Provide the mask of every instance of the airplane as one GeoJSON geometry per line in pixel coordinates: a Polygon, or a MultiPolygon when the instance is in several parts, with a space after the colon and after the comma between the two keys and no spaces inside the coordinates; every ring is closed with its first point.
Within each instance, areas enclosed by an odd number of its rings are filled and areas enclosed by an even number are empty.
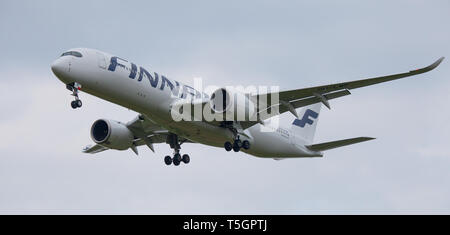
{"type": "Polygon", "coordinates": [[[138,156],[138,146],[145,145],[154,152],[154,144],[168,143],[174,154],[163,157],[165,164],[178,166],[182,163],[188,164],[191,158],[188,154],[180,155],[181,145],[185,143],[199,143],[204,145],[223,148],[227,151],[244,152],[256,157],[279,160],[293,158],[304,158],[323,157],[324,151],[375,139],[368,137],[360,137],[317,144],[313,144],[314,137],[322,105],[330,108],[329,100],[350,95],[350,90],[420,74],[433,70],[445,59],[442,57],[429,66],[403,73],[334,84],[254,95],[220,87],[210,95],[154,72],[119,57],[95,49],[75,48],[65,52],[51,64],[51,69],[56,77],[72,92],[74,99],[70,104],[73,109],[81,108],[82,103],[79,97],[80,90],[87,93],[137,112],[139,116],[126,123],[112,120],[100,119],[94,122],[90,131],[91,138],[95,144],[89,145],[82,150],[85,153],[94,154],[109,150],[131,150],[138,156]],[[236,111],[233,107],[252,107],[256,119],[232,120],[227,119],[210,121],[202,120],[175,121],[170,111],[176,103],[193,107],[200,106],[218,114],[232,113],[236,111]],[[264,121],[286,112],[291,112],[295,119],[287,125],[272,126],[264,121]],[[271,105],[267,107],[257,105],[260,100],[271,105]],[[235,96],[243,97],[244,103],[236,101],[235,96]],[[262,131],[262,127],[268,129],[273,131],[262,131]],[[269,113],[263,116],[262,112],[269,113]],[[278,102],[271,103],[267,100],[278,102]]]}

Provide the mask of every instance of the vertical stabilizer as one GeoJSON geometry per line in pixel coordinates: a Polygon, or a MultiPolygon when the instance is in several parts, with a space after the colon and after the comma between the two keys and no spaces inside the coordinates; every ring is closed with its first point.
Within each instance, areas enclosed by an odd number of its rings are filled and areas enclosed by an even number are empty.
{"type": "Polygon", "coordinates": [[[299,119],[295,119],[292,124],[291,129],[293,133],[296,137],[305,140],[306,144],[310,144],[313,142],[316,129],[321,108],[322,104],[321,103],[317,103],[312,105],[304,107],[299,113],[299,119]]]}

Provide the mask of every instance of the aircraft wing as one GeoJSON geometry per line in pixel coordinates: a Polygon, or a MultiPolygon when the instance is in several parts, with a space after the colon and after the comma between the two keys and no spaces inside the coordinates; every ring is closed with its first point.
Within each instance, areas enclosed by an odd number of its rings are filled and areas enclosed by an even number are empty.
{"type": "MultiPolygon", "coordinates": [[[[149,135],[144,138],[138,138],[134,140],[133,145],[136,147],[144,145],[148,146],[147,143],[150,143],[151,148],[149,147],[153,152],[154,150],[153,144],[165,143],[169,132],[165,132],[167,133],[154,133],[149,135]],[[146,139],[148,140],[146,142],[145,138],[146,139]]],[[[94,144],[96,145],[90,145],[86,146],[83,150],[83,153],[87,153],[94,154],[109,150],[109,148],[98,144],[94,144]]]]}
{"type": "MultiPolygon", "coordinates": [[[[136,147],[146,145],[154,152],[153,144],[166,143],[167,137],[170,134],[169,131],[161,127],[156,124],[151,120],[144,115],[140,114],[134,119],[126,124],[129,130],[134,134],[135,138],[131,149],[137,154],[137,150],[136,147]]],[[[106,147],[98,144],[86,146],[83,150],[84,153],[88,153],[93,154],[101,152],[110,149],[106,147]]],[[[180,137],[180,142],[192,142],[191,141],[180,137]]]]}
{"type": "MultiPolygon", "coordinates": [[[[434,69],[445,59],[442,57],[432,64],[426,67],[414,70],[408,72],[372,78],[340,83],[300,89],[278,92],[279,102],[272,106],[262,110],[258,110],[259,114],[264,111],[265,115],[260,115],[258,120],[264,120],[283,113],[289,111],[295,115],[296,115],[295,109],[319,102],[323,102],[325,106],[330,107],[328,100],[344,96],[350,94],[349,90],[377,84],[424,73],[434,69]]],[[[252,100],[266,101],[270,105],[272,97],[277,93],[269,93],[267,94],[251,96],[252,100]]],[[[259,122],[245,122],[240,124],[245,129],[259,122]]]]}
{"type": "MultiPolygon", "coordinates": [[[[404,73],[402,73],[391,75],[372,78],[353,81],[333,84],[308,88],[299,89],[279,92],[279,99],[285,101],[291,101],[311,97],[315,97],[315,94],[326,94],[335,91],[345,90],[349,90],[363,87],[394,80],[424,73],[433,70],[445,59],[442,57],[432,64],[426,67],[404,73]]],[[[268,103],[272,95],[270,92],[269,94],[265,94],[267,97],[268,103]]]]}

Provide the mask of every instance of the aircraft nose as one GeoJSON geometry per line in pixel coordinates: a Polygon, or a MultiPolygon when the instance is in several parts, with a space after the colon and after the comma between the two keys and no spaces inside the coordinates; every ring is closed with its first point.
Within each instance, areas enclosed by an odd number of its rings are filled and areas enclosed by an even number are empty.
{"type": "Polygon", "coordinates": [[[55,61],[51,64],[51,68],[53,72],[56,76],[58,76],[62,75],[65,70],[65,66],[63,62],[59,59],[55,61]]]}
{"type": "Polygon", "coordinates": [[[71,82],[70,71],[70,61],[64,58],[60,58],[56,60],[51,64],[51,69],[56,77],[61,81],[67,84],[71,82]]]}

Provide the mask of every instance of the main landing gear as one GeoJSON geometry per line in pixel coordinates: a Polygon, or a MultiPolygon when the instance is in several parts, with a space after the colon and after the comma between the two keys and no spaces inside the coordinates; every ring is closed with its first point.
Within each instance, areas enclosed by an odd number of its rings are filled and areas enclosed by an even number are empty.
{"type": "Polygon", "coordinates": [[[81,88],[81,85],[77,83],[70,83],[72,84],[67,84],[66,87],[68,90],[72,91],[72,96],[76,97],[75,98],[75,100],[71,102],[71,107],[74,109],[81,108],[82,106],[82,102],[79,98],[78,93],[81,88]]]}
{"type": "Polygon", "coordinates": [[[169,156],[164,157],[164,161],[166,165],[170,165],[173,163],[174,166],[179,166],[182,162],[185,164],[189,164],[190,160],[190,156],[186,154],[182,155],[180,153],[182,141],[181,143],[178,139],[178,136],[174,134],[170,134],[167,138],[167,142],[174,151],[173,158],[169,156]]]}
{"type": "Polygon", "coordinates": [[[224,143],[224,147],[227,152],[228,152],[232,151],[237,152],[241,151],[242,147],[245,151],[250,149],[250,142],[247,140],[243,140],[243,142],[240,138],[240,131],[243,131],[242,127],[239,122],[221,122],[221,127],[227,128],[233,132],[234,138],[233,142],[232,143],[228,141],[224,143]]]}
{"type": "Polygon", "coordinates": [[[224,146],[225,150],[229,152],[233,150],[235,152],[239,152],[242,148],[246,150],[250,149],[250,142],[247,140],[241,141],[239,136],[237,136],[237,138],[232,142],[234,143],[228,142],[228,141],[224,143],[224,146]]]}
{"type": "Polygon", "coordinates": [[[164,159],[165,164],[167,165],[171,165],[172,163],[176,166],[179,166],[181,163],[182,162],[186,164],[188,164],[190,162],[190,158],[189,155],[185,154],[182,157],[179,153],[175,153],[173,158],[169,156],[166,156],[164,159]]]}

